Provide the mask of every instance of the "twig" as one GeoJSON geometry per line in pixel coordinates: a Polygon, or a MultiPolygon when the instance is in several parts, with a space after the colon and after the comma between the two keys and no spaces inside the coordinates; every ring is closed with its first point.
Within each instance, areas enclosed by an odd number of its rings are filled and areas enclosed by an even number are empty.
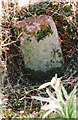
{"type": "MultiPolygon", "coordinates": [[[[2,47],[4,47],[12,44],[17,42],[19,37],[23,34],[23,32],[21,33],[20,34],[17,38],[16,41],[13,41],[9,43],[3,45],[2,43],[2,47]]],[[[7,37],[6,41],[8,39],[7,37]]],[[[10,37],[11,37],[11,36],[10,35],[10,37]]]]}

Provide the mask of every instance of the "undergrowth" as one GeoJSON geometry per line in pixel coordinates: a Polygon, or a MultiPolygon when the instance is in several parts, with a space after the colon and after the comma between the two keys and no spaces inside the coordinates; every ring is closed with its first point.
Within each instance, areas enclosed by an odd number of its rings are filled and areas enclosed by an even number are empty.
{"type": "Polygon", "coordinates": [[[1,55],[1,63],[2,89],[4,96],[8,98],[7,104],[3,106],[4,110],[4,114],[5,118],[17,118],[15,117],[22,118],[33,118],[37,117],[37,118],[42,116],[42,111],[40,111],[40,108],[42,104],[41,102],[36,100],[32,100],[31,98],[32,94],[34,96],[40,95],[44,97],[47,97],[45,90],[46,89],[39,91],[37,88],[43,83],[48,81],[53,77],[56,72],[60,78],[62,75],[62,82],[69,94],[77,82],[78,81],[77,58],[77,35],[76,16],[75,17],[76,13],[74,15],[73,7],[74,3],[68,4],[69,3],[65,3],[42,2],[38,3],[40,4],[29,5],[29,10],[25,7],[20,10],[18,9],[18,5],[16,5],[11,2],[12,3],[9,3],[8,9],[3,9],[2,33],[1,44],[0,57],[1,55]],[[31,16],[36,15],[41,15],[44,14],[52,16],[57,28],[59,36],[61,46],[65,63],[63,68],[60,71],[58,68],[57,72],[54,68],[53,70],[46,73],[46,74],[29,70],[30,69],[25,69],[24,65],[23,54],[22,56],[22,51],[20,48],[20,39],[22,35],[21,29],[18,25],[17,22],[31,16]]]}

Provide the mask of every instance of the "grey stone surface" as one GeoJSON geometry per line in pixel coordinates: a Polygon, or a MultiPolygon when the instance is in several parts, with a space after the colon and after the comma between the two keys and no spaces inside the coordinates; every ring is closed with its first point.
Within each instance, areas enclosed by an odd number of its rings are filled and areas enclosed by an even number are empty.
{"type": "Polygon", "coordinates": [[[19,25],[22,29],[23,33],[23,35],[21,39],[21,48],[23,52],[24,56],[24,61],[27,68],[30,68],[36,70],[40,70],[44,71],[44,72],[49,70],[53,68],[60,67],[61,67],[61,61],[63,61],[63,60],[60,44],[57,30],[55,24],[53,20],[50,16],[45,15],[41,15],[43,16],[30,17],[24,20],[20,21],[19,25]],[[49,30],[50,31],[44,32],[47,30],[48,26],[50,27],[49,30]],[[48,32],[48,35],[42,35],[45,34],[46,34],[48,32]],[[41,37],[41,39],[38,38],[41,37]],[[43,32],[43,34],[41,33],[43,32]]]}

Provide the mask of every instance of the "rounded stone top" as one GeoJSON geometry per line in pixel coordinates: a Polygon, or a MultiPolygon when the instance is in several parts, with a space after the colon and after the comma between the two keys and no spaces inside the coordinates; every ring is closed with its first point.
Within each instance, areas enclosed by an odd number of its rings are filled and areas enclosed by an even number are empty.
{"type": "Polygon", "coordinates": [[[39,16],[28,17],[28,18],[23,20],[18,23],[19,25],[25,33],[30,34],[33,32],[37,33],[38,31],[39,30],[40,30],[42,26],[46,26],[49,25],[51,19],[52,22],[52,18],[50,16],[46,15],[41,15],[39,16]]]}

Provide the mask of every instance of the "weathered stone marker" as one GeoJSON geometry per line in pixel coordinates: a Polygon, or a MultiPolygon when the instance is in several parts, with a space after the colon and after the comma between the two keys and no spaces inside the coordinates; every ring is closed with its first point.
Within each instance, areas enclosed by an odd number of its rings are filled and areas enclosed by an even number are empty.
{"type": "Polygon", "coordinates": [[[24,60],[26,67],[26,68],[30,68],[36,70],[36,71],[39,70],[44,71],[44,72],[49,70],[53,68],[60,67],[61,67],[61,63],[63,60],[60,44],[58,36],[58,33],[54,22],[51,16],[45,15],[42,15],[38,16],[30,17],[19,22],[19,26],[20,26],[23,32],[23,35],[21,39],[21,47],[23,51],[24,56],[24,60]]]}

